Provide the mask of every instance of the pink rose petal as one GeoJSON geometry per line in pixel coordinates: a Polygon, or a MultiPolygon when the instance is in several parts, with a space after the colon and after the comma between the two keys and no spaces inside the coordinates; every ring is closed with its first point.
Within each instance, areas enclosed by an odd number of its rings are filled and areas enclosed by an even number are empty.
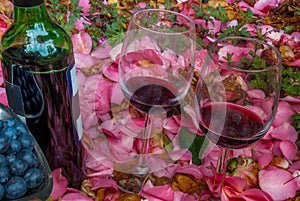
{"type": "Polygon", "coordinates": [[[298,150],[296,144],[290,141],[282,141],[279,146],[285,158],[291,162],[294,158],[295,160],[296,154],[297,156],[298,150]]]}
{"type": "Polygon", "coordinates": [[[291,180],[294,178],[293,177],[288,171],[281,169],[276,168],[272,169],[266,170],[261,170],[259,173],[259,184],[260,188],[266,192],[270,195],[271,195],[274,200],[286,200],[286,199],[295,197],[297,189],[297,184],[295,180],[291,180]]]}
{"type": "Polygon", "coordinates": [[[297,142],[296,141],[298,138],[298,134],[295,128],[290,124],[286,122],[284,122],[279,126],[273,129],[270,134],[273,138],[281,140],[285,140],[293,142],[297,142]]]}
{"type": "Polygon", "coordinates": [[[75,193],[69,193],[65,195],[61,198],[61,201],[76,201],[74,200],[79,201],[94,201],[94,199],[91,199],[93,198],[87,196],[82,193],[78,192],[73,192],[75,193]]]}
{"type": "Polygon", "coordinates": [[[94,50],[91,54],[91,56],[101,59],[109,58],[109,54],[112,49],[112,47],[110,45],[106,44],[104,46],[100,46],[94,50]]]}
{"type": "Polygon", "coordinates": [[[277,112],[275,118],[273,122],[273,126],[278,126],[284,122],[287,122],[292,123],[292,118],[291,118],[295,113],[293,109],[290,104],[284,101],[280,101],[278,107],[277,112]]]}
{"type": "Polygon", "coordinates": [[[79,0],[78,6],[81,6],[82,8],[82,12],[87,14],[88,13],[89,13],[91,7],[90,2],[89,0],[79,0]]]}
{"type": "Polygon", "coordinates": [[[260,189],[252,188],[253,189],[248,189],[242,192],[241,195],[237,196],[237,197],[244,198],[245,201],[273,201],[273,199],[269,194],[265,192],[260,189]]]}
{"type": "Polygon", "coordinates": [[[258,9],[259,10],[267,13],[272,9],[276,8],[277,4],[277,0],[259,0],[254,4],[254,8],[258,9]]]}
{"type": "Polygon", "coordinates": [[[73,46],[74,48],[74,52],[78,53],[89,54],[91,52],[92,48],[92,41],[91,37],[88,33],[84,32],[85,33],[81,33],[73,34],[71,39],[72,39],[73,46]]]}
{"type": "Polygon", "coordinates": [[[146,199],[153,201],[171,200],[173,201],[174,199],[174,191],[169,185],[159,186],[153,186],[153,185],[149,180],[145,185],[141,192],[140,191],[141,196],[144,196],[148,198],[146,199]]]}
{"type": "Polygon", "coordinates": [[[66,178],[62,175],[62,170],[63,169],[59,168],[52,171],[53,182],[53,186],[51,194],[51,198],[54,200],[56,200],[64,195],[64,194],[67,190],[68,182],[66,178]]]}

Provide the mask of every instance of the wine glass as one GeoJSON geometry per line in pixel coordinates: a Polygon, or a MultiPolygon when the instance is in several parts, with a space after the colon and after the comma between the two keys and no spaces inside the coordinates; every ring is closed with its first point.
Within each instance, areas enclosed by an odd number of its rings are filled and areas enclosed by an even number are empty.
{"type": "Polygon", "coordinates": [[[215,175],[212,181],[213,186],[212,191],[217,198],[221,193],[221,187],[224,179],[226,168],[227,154],[228,150],[233,149],[245,148],[262,138],[266,134],[272,123],[276,113],[280,94],[281,72],[281,56],[277,49],[266,42],[253,38],[234,36],[218,39],[210,45],[209,52],[203,66],[201,68],[200,76],[197,85],[195,106],[200,128],[213,143],[220,147],[220,152],[215,171],[215,175]]]}
{"type": "MultiPolygon", "coordinates": [[[[179,106],[182,101],[189,90],[194,71],[195,47],[195,25],[192,19],[179,13],[171,11],[159,9],[144,9],[136,12],[131,18],[128,29],[126,33],[119,60],[119,83],[123,93],[126,98],[135,109],[145,115],[145,122],[142,134],[138,137],[142,142],[141,150],[131,162],[118,164],[114,167],[119,171],[126,171],[131,174],[144,178],[150,173],[154,171],[148,164],[151,153],[149,153],[150,140],[152,133],[152,125],[155,115],[166,113],[179,106]]],[[[124,191],[140,190],[141,186],[135,188],[130,185],[130,190],[123,186],[124,191]]],[[[162,168],[160,163],[156,166],[162,168]]]]}

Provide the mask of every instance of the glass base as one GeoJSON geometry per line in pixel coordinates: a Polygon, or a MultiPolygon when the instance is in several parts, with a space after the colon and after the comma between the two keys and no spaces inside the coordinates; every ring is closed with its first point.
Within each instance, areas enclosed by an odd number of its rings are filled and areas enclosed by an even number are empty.
{"type": "Polygon", "coordinates": [[[143,186],[145,183],[147,178],[147,174],[141,175],[127,173],[116,171],[114,171],[114,180],[117,182],[119,190],[122,192],[127,193],[139,194],[139,193],[143,187],[143,186]]]}
{"type": "Polygon", "coordinates": [[[138,157],[133,158],[131,161],[124,163],[116,163],[114,167],[114,179],[117,183],[120,190],[126,193],[131,193],[138,194],[144,185],[147,181],[150,175],[154,172],[162,171],[169,166],[175,162],[169,158],[171,157],[166,154],[154,154],[146,158],[147,164],[143,165],[144,166],[139,166],[139,162],[140,158],[138,157]]]}

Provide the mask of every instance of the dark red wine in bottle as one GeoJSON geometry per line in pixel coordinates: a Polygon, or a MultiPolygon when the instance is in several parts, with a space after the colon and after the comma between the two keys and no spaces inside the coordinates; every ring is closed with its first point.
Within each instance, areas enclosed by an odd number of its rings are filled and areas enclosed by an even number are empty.
{"type": "Polygon", "coordinates": [[[71,187],[80,187],[82,181],[84,177],[82,169],[82,161],[83,147],[80,141],[82,134],[81,118],[79,105],[78,88],[76,74],[76,69],[73,54],[72,43],[67,33],[59,26],[52,21],[49,17],[43,0],[14,0],[14,20],[10,27],[3,36],[1,42],[1,60],[4,82],[10,108],[23,119],[26,123],[42,149],[52,169],[59,168],[63,168],[63,173],[67,178],[71,187]]]}

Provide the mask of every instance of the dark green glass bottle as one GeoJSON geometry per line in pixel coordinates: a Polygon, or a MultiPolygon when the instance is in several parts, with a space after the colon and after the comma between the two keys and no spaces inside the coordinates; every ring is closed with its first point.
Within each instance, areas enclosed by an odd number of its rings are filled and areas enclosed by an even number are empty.
{"type": "Polygon", "coordinates": [[[3,36],[1,42],[1,59],[3,71],[4,82],[9,104],[13,111],[21,117],[26,123],[42,149],[52,169],[62,167],[63,173],[67,178],[72,187],[79,187],[84,177],[82,172],[82,160],[83,148],[80,141],[82,134],[82,129],[78,95],[78,89],[74,59],[71,39],[65,31],[51,20],[48,14],[43,0],[14,0],[14,20],[10,27],[3,36]]]}

